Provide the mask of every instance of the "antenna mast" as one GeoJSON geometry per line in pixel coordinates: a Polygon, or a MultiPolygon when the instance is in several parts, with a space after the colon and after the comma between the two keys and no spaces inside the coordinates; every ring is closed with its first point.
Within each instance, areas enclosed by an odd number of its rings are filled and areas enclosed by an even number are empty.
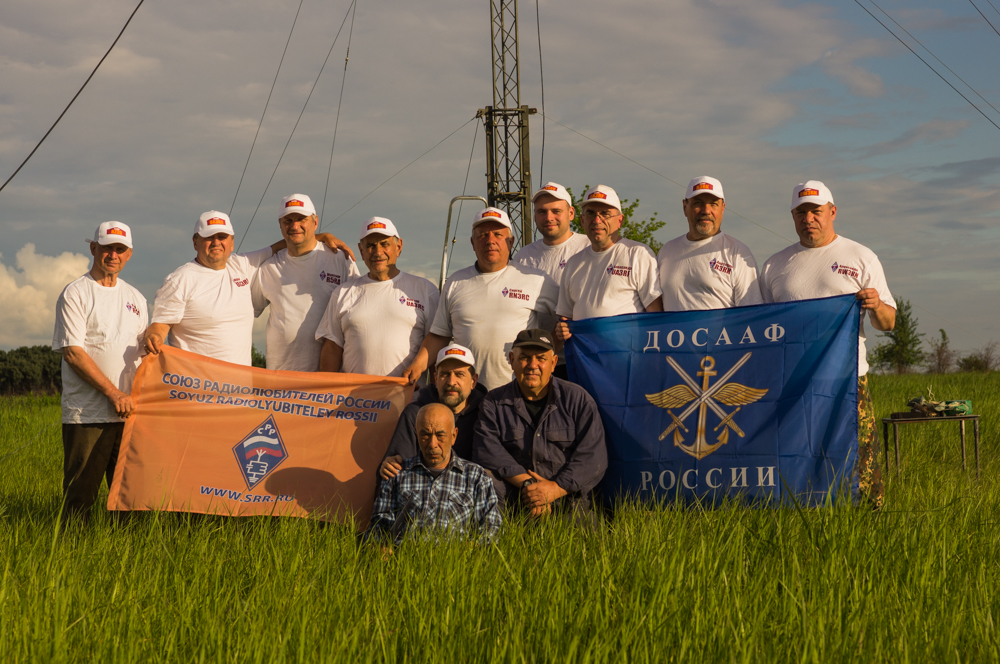
{"type": "Polygon", "coordinates": [[[493,95],[493,105],[479,110],[477,116],[483,118],[487,144],[487,181],[489,205],[507,210],[514,230],[514,249],[524,246],[533,242],[533,225],[530,207],[531,183],[528,116],[538,110],[520,105],[520,88],[519,81],[517,0],[490,0],[491,11],[493,95]]]}

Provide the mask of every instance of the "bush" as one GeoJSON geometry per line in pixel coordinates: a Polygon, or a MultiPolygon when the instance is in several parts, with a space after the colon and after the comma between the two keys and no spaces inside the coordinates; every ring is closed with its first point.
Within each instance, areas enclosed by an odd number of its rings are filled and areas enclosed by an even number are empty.
{"type": "Polygon", "coordinates": [[[61,353],[51,350],[49,346],[39,345],[30,347],[22,347],[9,351],[0,351],[0,394],[7,395],[44,394],[59,394],[62,388],[61,375],[61,353]]]}

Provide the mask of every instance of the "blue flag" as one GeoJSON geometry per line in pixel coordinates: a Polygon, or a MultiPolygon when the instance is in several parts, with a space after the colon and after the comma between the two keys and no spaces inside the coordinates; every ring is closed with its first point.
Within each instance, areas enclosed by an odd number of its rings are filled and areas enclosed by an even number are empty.
{"type": "Polygon", "coordinates": [[[742,497],[754,501],[784,501],[790,498],[809,505],[821,504],[832,491],[835,500],[847,488],[857,496],[857,480],[852,478],[858,450],[857,379],[860,304],[852,294],[830,298],[720,310],[637,314],[571,322],[566,354],[569,377],[589,391],[599,406],[607,436],[609,466],[601,487],[606,501],[622,495],[661,499],[742,497]]]}

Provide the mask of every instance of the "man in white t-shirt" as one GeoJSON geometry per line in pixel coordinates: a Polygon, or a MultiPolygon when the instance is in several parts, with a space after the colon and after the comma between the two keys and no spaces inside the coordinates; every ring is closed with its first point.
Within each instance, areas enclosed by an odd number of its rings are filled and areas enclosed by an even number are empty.
{"type": "Polygon", "coordinates": [[[309,196],[302,194],[294,194],[282,199],[279,214],[279,226],[287,246],[266,260],[257,271],[250,285],[255,318],[270,306],[266,329],[266,364],[268,369],[298,371],[317,371],[320,365],[321,341],[316,339],[316,332],[333,291],[360,273],[356,265],[344,252],[335,252],[316,240],[318,221],[315,208],[309,196]]]}
{"type": "Polygon", "coordinates": [[[794,187],[791,206],[792,218],[800,241],[775,254],[764,263],[759,279],[762,296],[765,302],[786,302],[854,293],[861,302],[862,314],[859,336],[858,398],[859,410],[859,455],[857,465],[861,489],[876,508],[882,506],[883,490],[877,459],[877,430],[866,376],[868,369],[865,345],[865,312],[875,330],[892,331],[895,322],[896,304],[889,290],[882,266],[873,251],[858,243],[836,234],[834,227],[837,211],[832,194],[823,182],[810,180],[794,187]]]}
{"type": "Polygon", "coordinates": [[[111,486],[126,417],[132,414],[136,406],[129,395],[136,370],[140,362],[142,336],[147,323],[146,299],[135,288],[118,278],[133,251],[132,230],[126,225],[115,220],[100,224],[89,247],[95,261],[89,272],[67,285],[58,299],[52,349],[62,352],[62,434],[64,453],[63,493],[65,514],[87,520],[103,477],[111,486]]]}
{"type": "MultiPolygon", "coordinates": [[[[557,314],[562,319],[577,320],[633,313],[662,311],[662,299],[658,281],[656,259],[651,249],[644,244],[616,236],[623,218],[620,200],[614,189],[604,185],[598,185],[588,190],[582,201],[582,224],[591,245],[568,259],[562,277],[557,314]]],[[[554,335],[562,342],[571,336],[566,322],[559,322],[554,335]]]]}
{"type": "Polygon", "coordinates": [[[473,221],[471,242],[477,258],[473,265],[452,274],[445,283],[434,321],[415,359],[402,375],[413,382],[423,374],[432,358],[454,338],[455,342],[470,349],[479,362],[479,382],[489,390],[509,383],[513,372],[506,355],[519,331],[527,327],[537,327],[537,314],[552,315],[558,298],[558,284],[541,270],[509,263],[510,251],[513,241],[511,224],[506,211],[490,207],[479,212],[473,221]]]}
{"type": "Polygon", "coordinates": [[[683,211],[688,223],[688,232],[664,244],[657,255],[659,282],[662,293],[664,311],[708,310],[760,304],[762,300],[757,280],[757,264],[749,248],[720,229],[726,205],[721,181],[708,176],[702,176],[690,180],[683,203],[683,211]]]}
{"type": "MultiPolygon", "coordinates": [[[[145,333],[144,347],[149,353],[156,354],[167,339],[172,346],[224,361],[249,366],[251,362],[252,334],[254,311],[250,286],[256,271],[263,262],[287,245],[283,240],[263,249],[245,254],[234,254],[234,231],[229,215],[213,210],[203,213],[195,225],[192,241],[197,254],[195,259],[181,266],[168,276],[156,294],[152,322],[145,333]]],[[[328,233],[316,237],[329,246],[353,254],[344,244],[328,233]]]]}
{"type": "MultiPolygon", "coordinates": [[[[575,209],[569,192],[560,183],[548,182],[532,196],[534,221],[541,238],[519,250],[513,259],[515,263],[541,270],[551,276],[556,283],[560,283],[563,271],[569,258],[589,246],[590,242],[586,235],[573,232],[570,225],[575,216],[575,209]]],[[[557,317],[541,315],[538,320],[539,328],[552,331],[558,321],[557,317]]],[[[563,379],[567,379],[564,354],[560,348],[558,355],[558,363],[553,375],[563,379]]]]}
{"type": "Polygon", "coordinates": [[[427,279],[403,272],[396,265],[404,243],[391,219],[371,217],[362,228],[359,250],[369,273],[353,279],[333,292],[315,334],[315,339],[322,343],[320,370],[325,371],[399,377],[413,360],[431,326],[440,296],[436,286],[427,279]]]}

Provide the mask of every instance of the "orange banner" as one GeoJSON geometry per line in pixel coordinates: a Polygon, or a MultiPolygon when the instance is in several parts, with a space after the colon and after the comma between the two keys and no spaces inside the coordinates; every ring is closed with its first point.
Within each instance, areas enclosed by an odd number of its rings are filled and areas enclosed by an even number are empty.
{"type": "Polygon", "coordinates": [[[401,379],[349,374],[275,371],[235,365],[166,346],[159,355],[144,357],[131,390],[138,409],[127,421],[108,502],[108,510],[165,510],[242,516],[259,515],[310,516],[324,520],[345,522],[352,515],[360,530],[367,526],[373,503],[377,469],[403,408],[410,402],[413,389],[401,379]]]}

